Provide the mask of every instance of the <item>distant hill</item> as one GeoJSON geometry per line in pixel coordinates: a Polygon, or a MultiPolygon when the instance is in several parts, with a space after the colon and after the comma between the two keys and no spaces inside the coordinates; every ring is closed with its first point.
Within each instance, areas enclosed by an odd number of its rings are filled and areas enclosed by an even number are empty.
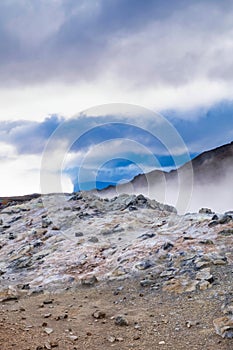
{"type": "Polygon", "coordinates": [[[88,191],[96,188],[97,190],[101,190],[109,187],[110,186],[114,186],[117,184],[114,182],[108,182],[95,181],[91,182],[84,182],[80,187],[80,185],[77,181],[74,185],[74,192],[84,191],[88,191]]]}
{"type": "Polygon", "coordinates": [[[221,211],[233,209],[233,142],[209,151],[204,152],[178,169],[167,173],[159,170],[155,170],[149,173],[136,176],[133,180],[126,184],[115,187],[112,185],[98,193],[102,196],[114,196],[118,193],[141,193],[154,199],[176,206],[177,202],[182,206],[181,202],[183,201],[183,207],[186,207],[185,210],[195,211],[202,207],[209,207],[217,211],[221,211]],[[193,189],[189,206],[187,208],[187,202],[193,184],[193,189]],[[191,179],[193,172],[193,181],[191,179]]]}

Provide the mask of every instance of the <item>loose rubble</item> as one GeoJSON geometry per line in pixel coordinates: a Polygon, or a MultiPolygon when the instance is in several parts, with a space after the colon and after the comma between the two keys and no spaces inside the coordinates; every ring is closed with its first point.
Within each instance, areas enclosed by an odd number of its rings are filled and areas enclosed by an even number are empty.
{"type": "MultiPolygon", "coordinates": [[[[232,235],[233,229],[233,213],[216,214],[207,208],[203,208],[197,213],[190,213],[182,216],[177,214],[175,208],[162,204],[139,195],[123,195],[110,199],[99,198],[92,193],[79,193],[72,195],[50,195],[34,198],[30,201],[10,204],[0,210],[0,303],[17,300],[27,295],[37,295],[43,293],[57,293],[71,289],[83,288],[87,290],[95,288],[100,284],[131,279],[136,281],[143,297],[143,290],[167,292],[177,295],[188,293],[203,293],[211,290],[216,283],[221,283],[221,276],[218,272],[219,268],[232,268],[233,260],[232,235]]],[[[233,303],[228,302],[213,322],[217,334],[224,338],[233,338],[233,303]]],[[[68,319],[68,312],[55,316],[48,310],[42,314],[45,321],[55,318],[59,321],[68,319]]],[[[105,322],[107,317],[105,311],[95,310],[92,315],[94,322],[105,322]]],[[[130,324],[127,318],[121,315],[115,317],[115,326],[126,326],[130,324]]],[[[41,307],[53,307],[54,298],[44,298],[41,307]]],[[[106,339],[111,343],[122,341],[120,336],[111,335],[106,339]]],[[[54,330],[45,323],[43,332],[50,336],[54,330]]],[[[66,336],[72,341],[78,341],[78,335],[70,334],[66,336]]],[[[116,296],[123,292],[119,286],[114,292],[116,296]]],[[[194,325],[189,320],[186,328],[190,328],[194,325]]],[[[161,340],[158,345],[165,345],[165,341],[161,340]]],[[[141,336],[135,335],[134,341],[138,340],[141,336]]]]}

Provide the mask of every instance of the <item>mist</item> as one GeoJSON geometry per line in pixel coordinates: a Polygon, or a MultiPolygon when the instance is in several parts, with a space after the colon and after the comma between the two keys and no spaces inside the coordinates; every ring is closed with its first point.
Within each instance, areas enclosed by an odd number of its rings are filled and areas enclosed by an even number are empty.
{"type": "Polygon", "coordinates": [[[202,208],[208,208],[217,213],[222,213],[233,210],[233,188],[232,184],[233,164],[233,145],[232,143],[204,153],[197,157],[192,161],[187,163],[177,170],[173,170],[168,173],[156,170],[149,173],[136,176],[131,182],[114,187],[110,187],[100,192],[100,196],[110,196],[110,197],[124,193],[131,194],[141,194],[157,201],[171,205],[175,207],[180,215],[189,212],[197,212],[202,208]]]}

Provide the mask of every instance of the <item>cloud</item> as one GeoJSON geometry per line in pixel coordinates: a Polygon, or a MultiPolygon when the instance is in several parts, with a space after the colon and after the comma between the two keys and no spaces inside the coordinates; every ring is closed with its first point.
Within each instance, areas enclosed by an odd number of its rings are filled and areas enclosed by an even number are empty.
{"type": "Polygon", "coordinates": [[[66,119],[57,115],[50,115],[41,122],[25,121],[8,121],[0,122],[0,137],[1,141],[16,149],[17,154],[41,154],[46,144],[56,130],[57,144],[64,142],[68,146],[66,153],[70,154],[80,161],[85,154],[95,158],[99,154],[103,156],[111,153],[114,157],[122,153],[126,154],[132,149],[134,154],[145,154],[142,148],[148,152],[162,156],[171,154],[178,157],[185,153],[185,144],[193,155],[206,150],[232,141],[233,111],[233,102],[223,101],[209,108],[199,108],[184,112],[177,110],[164,110],[164,117],[138,107],[127,105],[117,105],[115,110],[115,105],[99,108],[93,108],[72,118],[66,119]],[[127,139],[131,145],[126,145],[127,139]],[[136,146],[131,147],[133,141],[136,146]],[[98,150],[96,146],[101,143],[98,150]]]}
{"type": "Polygon", "coordinates": [[[167,3],[161,0],[152,1],[128,0],[99,0],[95,1],[55,0],[48,2],[44,0],[33,1],[1,0],[0,7],[0,91],[2,97],[0,107],[2,118],[23,118],[37,120],[50,113],[57,113],[68,117],[92,105],[114,102],[140,103],[150,108],[159,110],[174,108],[186,110],[200,106],[208,106],[225,98],[232,99],[233,76],[232,69],[233,42],[232,38],[233,28],[233,5],[231,1],[191,1],[177,0],[167,3]]]}
{"type": "MultiPolygon", "coordinates": [[[[1,175],[0,190],[1,196],[8,196],[23,195],[33,193],[41,193],[40,182],[40,171],[41,157],[33,155],[23,155],[19,158],[11,159],[6,162],[2,163],[1,161],[0,169],[1,175]]],[[[73,192],[73,186],[71,181],[67,174],[62,174],[62,190],[65,192],[73,192]]],[[[46,177],[49,182],[50,186],[50,192],[52,192],[54,180],[56,179],[56,175],[47,171],[46,177]]]]}
{"type": "Polygon", "coordinates": [[[45,81],[49,79],[72,81],[94,80],[108,70],[118,74],[137,85],[159,84],[180,85],[201,75],[208,76],[211,72],[211,79],[215,76],[224,76],[231,63],[232,43],[231,38],[233,5],[228,1],[182,1],[178,0],[174,1],[167,6],[162,0],[142,2],[138,0],[80,1],[54,1],[48,2],[41,0],[36,2],[24,1],[3,1],[0,6],[1,12],[1,41],[4,45],[0,58],[1,66],[1,74],[4,79],[4,83],[19,81],[34,83],[40,80],[45,81]],[[220,66],[223,59],[226,65],[220,66]],[[219,53],[222,61],[219,62],[219,53]]]}
{"type": "Polygon", "coordinates": [[[192,157],[206,150],[232,141],[233,105],[230,101],[223,101],[209,109],[200,109],[189,111],[195,118],[183,118],[183,114],[178,111],[167,111],[167,116],[174,126],[165,125],[155,118],[153,113],[149,113],[146,119],[141,108],[136,111],[125,105],[126,111],[136,113],[127,113],[125,118],[123,112],[121,116],[114,115],[114,105],[112,116],[109,107],[106,115],[101,115],[99,108],[66,120],[56,115],[49,116],[40,122],[24,121],[10,121],[0,122],[0,153],[2,181],[1,188],[4,194],[4,188],[12,188],[12,193],[17,194],[21,193],[38,192],[41,169],[45,173],[47,192],[51,192],[55,187],[57,172],[62,170],[65,177],[64,182],[66,191],[70,192],[72,186],[71,181],[75,182],[75,177],[80,168],[83,180],[97,175],[103,178],[113,177],[118,179],[135,176],[139,171],[147,172],[157,168],[169,170],[176,165],[180,165],[189,160],[184,147],[186,145],[192,157]],[[50,138],[54,141],[44,153],[44,148],[50,138]],[[179,133],[184,141],[183,145],[179,138],[179,133]],[[122,160],[130,162],[130,164],[122,164],[122,160]],[[140,114],[144,117],[138,122],[140,114]],[[44,157],[44,164],[40,163],[44,157]]]}
{"type": "Polygon", "coordinates": [[[0,61],[2,69],[1,74],[5,79],[5,83],[23,80],[31,83],[40,80],[46,80],[58,76],[63,79],[90,79],[102,73],[105,65],[109,62],[112,45],[116,40],[132,34],[141,30],[147,22],[151,22],[159,18],[169,16],[173,12],[175,7],[179,8],[183,1],[176,1],[176,5],[164,6],[161,1],[148,1],[143,4],[138,0],[131,0],[89,1],[64,0],[47,2],[43,0],[32,2],[28,0],[20,2],[16,0],[11,1],[3,0],[0,5],[1,21],[1,43],[5,43],[1,51],[0,61]],[[10,71],[14,72],[13,79],[10,71]]]}
{"type": "Polygon", "coordinates": [[[168,111],[164,112],[165,116],[171,121],[174,126],[181,135],[190,152],[198,154],[206,150],[212,149],[218,146],[229,143],[233,140],[233,103],[230,101],[222,101],[219,103],[214,105],[210,108],[195,109],[188,112],[183,113],[179,111],[168,111]]]}
{"type": "MultiPolygon", "coordinates": [[[[1,179],[0,184],[0,190],[1,196],[19,195],[23,195],[36,192],[39,193],[39,171],[41,158],[37,155],[26,155],[18,157],[12,148],[9,153],[0,156],[1,161],[0,164],[1,179]]],[[[9,145],[5,145],[3,149],[9,149],[9,145]]],[[[3,146],[1,143],[1,147],[3,146]]]]}
{"type": "MultiPolygon", "coordinates": [[[[232,105],[233,95],[233,20],[233,3],[229,0],[174,0],[167,3],[162,0],[67,0],[35,1],[1,0],[0,5],[0,157],[1,162],[2,192],[7,183],[15,191],[21,187],[26,192],[37,191],[38,187],[41,155],[48,140],[62,123],[66,120],[65,128],[60,133],[55,145],[59,154],[66,153],[73,161],[72,165],[79,164],[87,154],[86,167],[90,169],[112,157],[122,156],[131,158],[140,166],[151,170],[151,160],[138,148],[131,150],[118,140],[122,138],[134,140],[157,156],[163,167],[172,166],[167,150],[147,132],[128,126],[102,127],[95,131],[94,126],[111,121],[135,124],[154,133],[157,126],[152,116],[148,118],[144,113],[130,115],[115,108],[116,116],[104,104],[116,102],[133,104],[164,112],[183,138],[192,155],[233,140],[232,126],[232,105]],[[96,144],[113,139],[112,148],[102,149],[96,144]],[[69,142],[75,135],[83,136],[69,149],[69,142]],[[98,108],[77,114],[95,105],[102,105],[98,108]],[[94,129],[84,135],[89,129],[94,129]],[[31,181],[27,174],[31,174],[31,181]]],[[[168,147],[181,163],[182,148],[173,143],[171,135],[163,135],[168,147]]],[[[50,184],[54,184],[54,169],[56,162],[50,161],[46,169],[50,184]]],[[[136,170],[132,164],[118,168],[123,173],[126,167],[128,172],[136,170]]],[[[53,147],[51,155],[56,159],[56,151],[53,147]]],[[[157,133],[164,131],[158,127],[157,133]]],[[[71,183],[66,179],[66,187],[71,183]]]]}
{"type": "Polygon", "coordinates": [[[1,140],[15,147],[17,151],[17,154],[41,154],[49,138],[58,126],[62,121],[62,119],[54,115],[46,118],[41,122],[20,121],[14,122],[10,122],[5,121],[0,123],[0,134],[1,140]]]}
{"type": "MultiPolygon", "coordinates": [[[[23,195],[33,193],[41,193],[40,182],[40,178],[42,154],[38,153],[34,154],[30,151],[26,154],[25,152],[19,155],[15,146],[9,144],[4,142],[0,142],[0,171],[1,175],[0,188],[0,192],[1,196],[6,196],[23,195]]],[[[73,186],[70,177],[65,173],[61,176],[62,190],[65,192],[72,192],[73,186]]],[[[51,192],[52,192],[54,183],[56,178],[56,172],[51,171],[51,165],[49,169],[45,169],[47,181],[49,182],[51,192]]],[[[51,164],[53,164],[52,159],[51,164]]]]}

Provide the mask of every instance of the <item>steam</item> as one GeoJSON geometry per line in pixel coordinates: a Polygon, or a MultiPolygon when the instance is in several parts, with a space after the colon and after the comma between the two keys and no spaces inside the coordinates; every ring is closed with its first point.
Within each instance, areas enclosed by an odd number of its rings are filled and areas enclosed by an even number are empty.
{"type": "Polygon", "coordinates": [[[191,189],[188,185],[188,174],[186,171],[185,167],[173,173],[168,174],[157,171],[152,172],[147,179],[145,175],[140,175],[130,183],[108,188],[100,193],[101,196],[105,196],[112,197],[121,193],[134,194],[141,194],[157,201],[171,205],[177,208],[180,215],[182,211],[177,204],[180,200],[181,205],[185,208],[184,212],[198,212],[200,208],[205,207],[212,209],[212,211],[219,213],[223,213],[227,211],[233,210],[233,164],[227,163],[226,167],[221,170],[221,175],[217,169],[216,171],[217,175],[212,173],[207,176],[206,169],[202,172],[198,172],[194,177],[193,186],[191,189]],[[179,171],[183,175],[182,180],[184,181],[181,187],[179,184],[178,177],[179,171]]]}

